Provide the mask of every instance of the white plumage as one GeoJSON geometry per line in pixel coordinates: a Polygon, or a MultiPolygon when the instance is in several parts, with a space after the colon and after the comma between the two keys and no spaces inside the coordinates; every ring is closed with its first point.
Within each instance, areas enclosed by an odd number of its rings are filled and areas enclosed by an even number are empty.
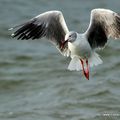
{"type": "Polygon", "coordinates": [[[33,39],[38,39],[42,37],[45,37],[51,40],[51,41],[59,50],[62,54],[66,56],[70,56],[72,60],[71,61],[68,67],[69,70],[76,70],[78,71],[82,69],[84,74],[87,79],[89,79],[89,67],[95,66],[102,63],[102,61],[99,56],[95,51],[96,48],[103,48],[107,42],[108,38],[111,37],[115,39],[120,38],[120,18],[119,14],[107,9],[102,9],[98,8],[100,9],[93,9],[91,12],[90,24],[86,32],[80,34],[76,32],[68,30],[66,23],[62,14],[62,12],[58,11],[49,11],[41,14],[33,18],[27,22],[23,24],[10,29],[11,30],[12,30],[16,28],[18,29],[11,35],[14,37],[18,37],[16,38],[24,40],[33,39]]]}

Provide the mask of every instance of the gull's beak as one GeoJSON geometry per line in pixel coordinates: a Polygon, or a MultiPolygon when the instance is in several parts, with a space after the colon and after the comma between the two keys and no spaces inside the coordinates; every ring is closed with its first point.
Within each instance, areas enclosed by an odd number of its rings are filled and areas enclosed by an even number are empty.
{"type": "Polygon", "coordinates": [[[68,44],[68,39],[66,40],[65,41],[61,43],[61,48],[62,50],[65,46],[67,42],[68,44]]]}

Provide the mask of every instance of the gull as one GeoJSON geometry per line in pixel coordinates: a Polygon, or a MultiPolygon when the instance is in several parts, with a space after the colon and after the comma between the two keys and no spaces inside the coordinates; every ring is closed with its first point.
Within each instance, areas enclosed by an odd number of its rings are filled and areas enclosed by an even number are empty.
{"type": "Polygon", "coordinates": [[[91,11],[90,23],[86,32],[82,33],[78,33],[75,31],[69,31],[67,26],[63,15],[61,11],[54,10],[45,12],[39,15],[20,25],[19,25],[9,29],[11,30],[15,30],[11,35],[12,37],[16,37],[18,40],[39,39],[43,37],[45,37],[53,43],[60,52],[63,55],[67,57],[71,57],[71,60],[68,69],[72,71],[73,70],[79,71],[82,70],[84,75],[88,81],[89,79],[89,68],[103,63],[100,57],[96,52],[97,47],[98,48],[104,48],[107,42],[110,37],[114,39],[120,38],[120,18],[119,14],[111,10],[107,9],[100,8],[96,8],[91,11]]]}

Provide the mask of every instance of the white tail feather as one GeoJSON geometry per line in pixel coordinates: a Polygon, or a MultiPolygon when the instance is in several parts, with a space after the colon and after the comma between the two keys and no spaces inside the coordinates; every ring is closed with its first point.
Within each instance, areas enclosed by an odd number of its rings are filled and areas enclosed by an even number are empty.
{"type": "Polygon", "coordinates": [[[83,69],[82,68],[80,61],[78,57],[73,57],[71,61],[70,62],[69,67],[68,65],[68,69],[72,71],[73,70],[79,71],[83,69]]]}
{"type": "MultiPolygon", "coordinates": [[[[69,67],[68,65],[68,69],[72,71],[73,70],[79,71],[82,70],[82,65],[81,65],[79,57],[73,57],[71,61],[70,62],[69,67]]],[[[103,63],[102,62],[102,61],[97,53],[93,52],[92,55],[88,60],[90,67],[96,66],[103,63]]],[[[86,64],[84,67],[86,68],[86,64]]],[[[84,62],[85,62],[85,61],[84,60],[84,62]]]]}
{"type": "Polygon", "coordinates": [[[90,67],[96,66],[103,63],[103,62],[99,56],[96,52],[93,52],[91,57],[88,59],[90,67]]]}

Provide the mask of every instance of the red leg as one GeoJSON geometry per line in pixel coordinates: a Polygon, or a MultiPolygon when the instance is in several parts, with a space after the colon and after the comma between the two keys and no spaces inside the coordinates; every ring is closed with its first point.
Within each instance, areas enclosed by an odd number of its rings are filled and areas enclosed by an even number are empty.
{"type": "Polygon", "coordinates": [[[83,74],[85,72],[84,67],[84,61],[81,59],[80,59],[83,71],[83,74]]]}
{"type": "Polygon", "coordinates": [[[86,61],[86,68],[87,66],[85,73],[86,71],[86,76],[89,81],[89,64],[87,59],[86,61]]]}
{"type": "Polygon", "coordinates": [[[88,60],[86,60],[86,64],[87,68],[85,71],[84,66],[84,62],[81,58],[80,60],[82,65],[83,73],[87,79],[88,81],[89,79],[89,69],[88,60]]]}

